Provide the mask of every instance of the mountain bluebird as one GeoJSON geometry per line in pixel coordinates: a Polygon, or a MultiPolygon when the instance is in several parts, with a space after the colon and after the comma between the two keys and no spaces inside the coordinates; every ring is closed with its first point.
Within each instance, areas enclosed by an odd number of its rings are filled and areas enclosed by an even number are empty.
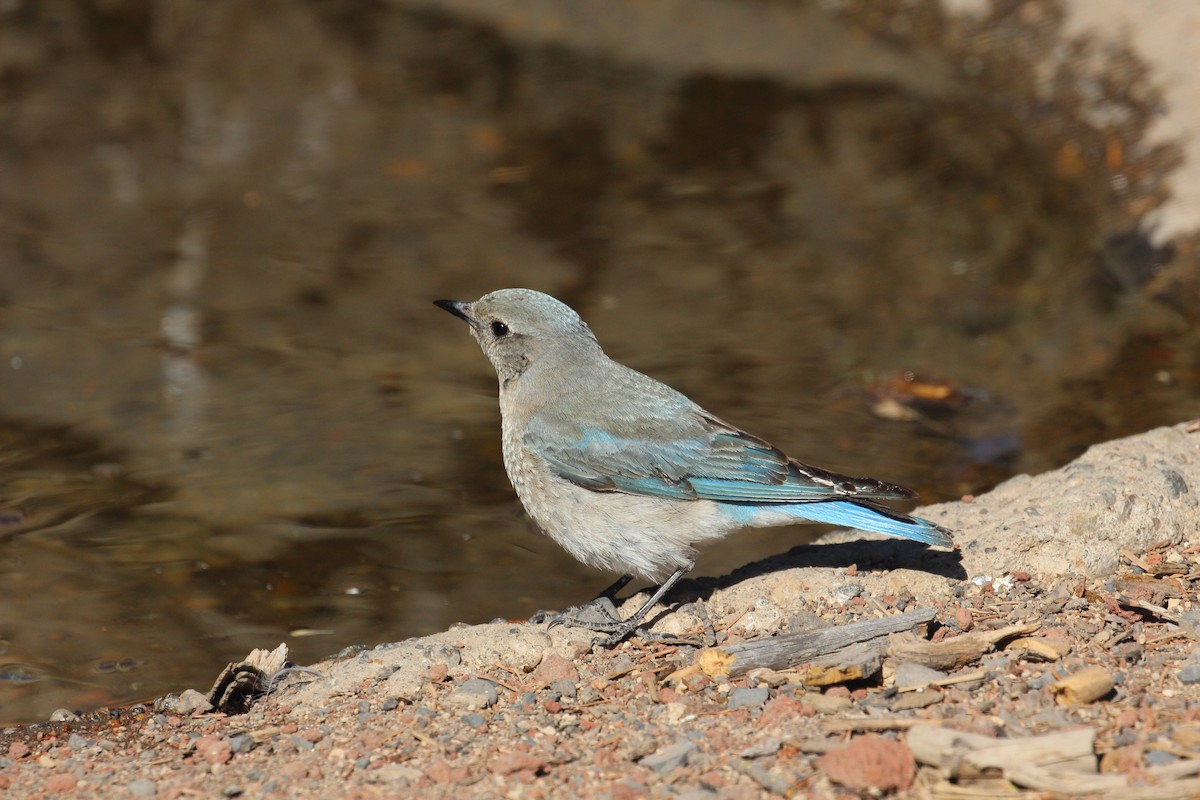
{"type": "Polygon", "coordinates": [[[566,611],[551,621],[609,633],[604,646],[613,646],[637,629],[646,613],[695,563],[695,544],[747,527],[774,526],[810,521],[846,526],[945,547],[954,546],[948,531],[933,523],[889,509],[875,500],[914,497],[912,491],[874,479],[847,477],[798,462],[766,442],[718,418],[668,386],[608,358],[587,325],[574,310],[551,296],[527,289],[503,289],[471,302],[440,300],[434,304],[464,320],[498,374],[504,466],[524,508],[541,529],[583,564],[623,575],[594,602],[608,609],[603,620],[581,612],[590,604],[566,611]],[[612,613],[611,597],[635,575],[660,584],[651,599],[624,621],[612,613]]]}

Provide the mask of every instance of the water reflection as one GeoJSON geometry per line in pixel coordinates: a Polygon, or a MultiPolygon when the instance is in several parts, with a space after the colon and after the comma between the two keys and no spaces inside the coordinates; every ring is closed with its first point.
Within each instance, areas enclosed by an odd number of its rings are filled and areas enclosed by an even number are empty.
{"type": "MultiPolygon", "coordinates": [[[[681,28],[645,3],[611,6],[663,35],[625,44],[604,25],[512,26],[496,5],[422,3],[352,8],[333,3],[179,5],[119,4],[84,11],[17,3],[0,12],[0,23],[28,56],[3,63],[6,124],[0,127],[0,364],[0,575],[0,719],[14,720],[209,683],[223,663],[285,638],[302,662],[340,649],[578,601],[607,583],[531,532],[502,473],[494,378],[473,343],[428,303],[514,285],[548,290],[580,310],[613,357],[652,374],[808,462],[912,485],[933,500],[979,490],[1013,473],[1057,465],[1093,441],[1179,419],[1194,407],[1199,379],[1187,321],[1197,318],[1186,272],[1141,267],[1146,248],[1094,246],[1129,220],[1112,211],[1105,163],[1085,157],[1105,138],[1065,103],[1054,109],[1057,140],[993,97],[1023,97],[1034,67],[1009,66],[1007,81],[981,93],[926,41],[904,49],[863,35],[850,21],[779,8],[762,18],[713,2],[681,28]],[[879,416],[880,390],[909,372],[944,382],[969,400],[950,408],[900,404],[900,414],[879,416]],[[1053,149],[1065,139],[1078,143],[1076,161],[1053,149]],[[783,32],[789,54],[765,46],[783,32]]],[[[723,572],[806,539],[800,530],[757,533],[707,552],[698,572],[723,572]]],[[[1143,116],[1133,107],[1121,135],[1136,141],[1143,116]]]]}

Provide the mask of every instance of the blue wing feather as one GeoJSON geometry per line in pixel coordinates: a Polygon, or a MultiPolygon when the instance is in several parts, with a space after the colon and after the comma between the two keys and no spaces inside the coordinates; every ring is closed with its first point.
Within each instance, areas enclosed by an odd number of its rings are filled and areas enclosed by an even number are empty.
{"type": "MultiPolygon", "coordinates": [[[[936,525],[878,505],[870,500],[910,498],[911,491],[875,479],[848,477],[816,468],[791,459],[772,445],[709,414],[681,394],[641,374],[615,365],[619,372],[607,375],[606,383],[576,387],[582,396],[615,398],[612,404],[547,404],[534,413],[527,423],[522,439],[524,446],[564,479],[595,492],[615,492],[684,501],[707,500],[724,504],[732,517],[752,524],[756,513],[783,512],[796,518],[855,527],[933,544],[953,546],[948,534],[936,525]]],[[[576,377],[578,384],[601,378],[584,374],[576,377]]]]}

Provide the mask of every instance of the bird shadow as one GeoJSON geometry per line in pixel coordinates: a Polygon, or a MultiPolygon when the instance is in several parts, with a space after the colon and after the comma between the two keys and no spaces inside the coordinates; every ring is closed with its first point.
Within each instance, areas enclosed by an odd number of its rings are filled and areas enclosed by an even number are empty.
{"type": "Polygon", "coordinates": [[[883,540],[857,540],[844,542],[801,544],[781,553],[748,563],[722,576],[692,578],[680,582],[668,595],[669,607],[645,622],[649,627],[679,607],[700,600],[707,601],[716,590],[729,588],[751,578],[802,567],[812,567],[844,570],[853,565],[860,572],[883,572],[899,569],[911,569],[955,580],[964,580],[969,576],[963,566],[960,549],[949,551],[933,549],[913,541],[887,539],[883,540]]]}
{"type": "Polygon", "coordinates": [[[858,540],[829,543],[815,543],[798,545],[785,552],[746,564],[719,578],[721,587],[735,584],[752,577],[800,567],[813,567],[842,569],[855,565],[859,571],[888,571],[898,569],[911,569],[960,581],[969,577],[964,567],[960,550],[933,549],[913,541],[890,539],[879,540],[858,540]]]}

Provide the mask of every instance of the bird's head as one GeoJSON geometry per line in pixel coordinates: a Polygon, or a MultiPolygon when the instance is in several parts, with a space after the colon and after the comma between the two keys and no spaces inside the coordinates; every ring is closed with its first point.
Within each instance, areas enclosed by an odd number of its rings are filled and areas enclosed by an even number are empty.
{"type": "Polygon", "coordinates": [[[600,349],[593,333],[573,309],[549,295],[527,289],[503,289],[488,294],[473,302],[446,300],[435,301],[435,305],[468,322],[474,336],[493,365],[502,383],[519,376],[532,366],[566,365],[599,353],[600,349]]]}

